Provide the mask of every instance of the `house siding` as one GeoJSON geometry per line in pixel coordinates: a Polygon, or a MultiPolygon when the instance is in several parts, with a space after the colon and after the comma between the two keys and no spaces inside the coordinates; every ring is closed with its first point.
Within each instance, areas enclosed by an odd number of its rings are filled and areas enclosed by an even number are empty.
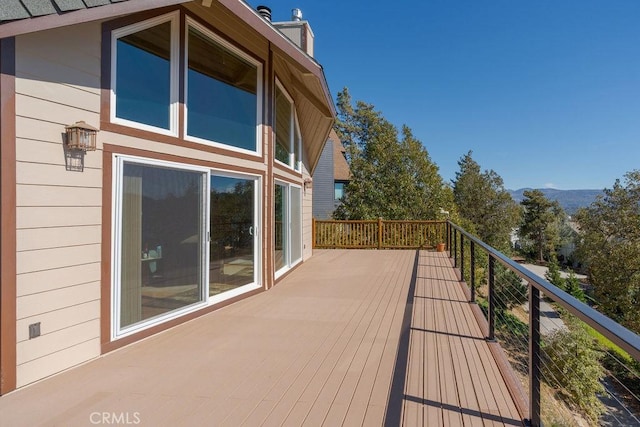
{"type": "Polygon", "coordinates": [[[334,158],[333,141],[329,138],[322,152],[317,166],[313,176],[313,217],[320,220],[330,219],[334,210],[334,158]]]}
{"type": "Polygon", "coordinates": [[[82,120],[98,126],[100,107],[100,60],[99,56],[101,39],[100,24],[92,23],[16,37],[16,153],[17,299],[16,348],[17,386],[20,387],[100,355],[100,251],[102,162],[100,154],[90,153],[85,156],[82,171],[72,170],[65,156],[62,137],[64,126],[82,120]],[[28,330],[30,323],[41,323],[41,337],[29,339],[28,330]]]}
{"type": "MultiPolygon", "coordinates": [[[[21,387],[94,358],[105,352],[178,324],[177,319],[116,341],[111,338],[111,266],[113,158],[117,155],[129,155],[206,167],[212,170],[249,174],[260,179],[260,239],[259,280],[265,290],[274,285],[273,252],[273,183],[277,179],[302,187],[302,220],[303,260],[312,256],[312,190],[304,188],[304,180],[309,177],[309,158],[306,152],[302,173],[274,165],[272,149],[273,133],[270,124],[272,84],[276,74],[293,93],[300,80],[283,60],[279,66],[272,62],[275,55],[265,38],[223,7],[214,4],[210,10],[190,2],[184,9],[194,11],[217,32],[262,63],[263,129],[261,142],[262,154],[254,156],[115,124],[109,122],[109,89],[102,87],[108,79],[108,64],[102,58],[104,29],[101,22],[86,23],[16,36],[15,77],[16,221],[16,288],[15,344],[16,388],[21,387]],[[97,150],[72,159],[65,151],[63,141],[65,126],[82,120],[98,129],[97,150]],[[40,323],[41,336],[29,339],[29,324],[40,323]]],[[[312,125],[319,114],[296,92],[299,115],[307,134],[321,130],[321,126],[312,125]]],[[[213,305],[187,315],[193,317],[218,307],[213,305]]]]}

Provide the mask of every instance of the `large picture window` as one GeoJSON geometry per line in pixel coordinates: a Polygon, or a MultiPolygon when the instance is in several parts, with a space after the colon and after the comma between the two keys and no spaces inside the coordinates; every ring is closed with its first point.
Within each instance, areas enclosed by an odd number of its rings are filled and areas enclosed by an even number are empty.
{"type": "Polygon", "coordinates": [[[177,23],[177,14],[157,18],[114,31],[112,46],[112,121],[135,125],[145,129],[164,133],[177,134],[177,47],[175,42],[177,23]]]}
{"type": "Polygon", "coordinates": [[[171,135],[204,144],[214,145],[251,154],[260,154],[261,96],[262,64],[202,26],[186,17],[186,37],[180,38],[180,14],[176,12],[112,31],[111,45],[111,121],[140,129],[171,135]],[[185,115],[179,114],[178,89],[182,84],[185,89],[185,115]],[[180,123],[185,134],[179,135],[180,123]]]}
{"type": "Polygon", "coordinates": [[[282,87],[280,83],[276,80],[275,114],[276,118],[275,135],[276,142],[275,151],[275,159],[280,162],[296,170],[300,170],[301,164],[301,136],[294,104],[292,99],[282,87]]]}
{"type": "Polygon", "coordinates": [[[254,152],[257,150],[257,137],[258,65],[226,46],[224,42],[216,38],[204,29],[191,25],[188,30],[187,106],[187,135],[202,140],[219,143],[254,152]]]}

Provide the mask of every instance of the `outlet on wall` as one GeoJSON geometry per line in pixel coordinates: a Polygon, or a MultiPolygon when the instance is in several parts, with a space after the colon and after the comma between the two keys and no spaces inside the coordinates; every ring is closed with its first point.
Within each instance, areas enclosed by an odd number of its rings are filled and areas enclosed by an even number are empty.
{"type": "Polygon", "coordinates": [[[41,335],[40,328],[41,324],[42,323],[39,322],[32,324],[29,325],[29,339],[32,339],[37,337],[41,335]]]}

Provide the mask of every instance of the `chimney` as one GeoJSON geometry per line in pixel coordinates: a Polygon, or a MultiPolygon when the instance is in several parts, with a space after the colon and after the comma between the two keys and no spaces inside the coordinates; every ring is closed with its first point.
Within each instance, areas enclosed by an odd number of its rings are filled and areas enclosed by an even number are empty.
{"type": "Polygon", "coordinates": [[[314,56],[314,35],[309,25],[308,21],[302,19],[302,11],[297,8],[293,8],[291,14],[291,21],[273,23],[274,27],[281,31],[284,35],[305,52],[312,57],[314,56]]]}
{"type": "Polygon", "coordinates": [[[271,22],[271,9],[268,7],[263,5],[259,5],[256,9],[259,14],[260,14],[262,18],[269,22],[271,22]]]}

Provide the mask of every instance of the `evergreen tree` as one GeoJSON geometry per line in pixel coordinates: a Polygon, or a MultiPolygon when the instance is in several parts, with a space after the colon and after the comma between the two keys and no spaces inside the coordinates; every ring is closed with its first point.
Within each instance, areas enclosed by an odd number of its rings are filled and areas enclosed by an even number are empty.
{"type": "Polygon", "coordinates": [[[347,88],[338,94],[337,104],[338,114],[336,125],[336,131],[346,149],[352,175],[351,180],[346,187],[343,202],[334,213],[334,217],[341,219],[374,219],[380,217],[389,220],[413,220],[436,219],[441,208],[447,210],[451,209],[453,204],[451,193],[444,184],[436,166],[431,160],[427,151],[419,140],[415,138],[408,126],[403,126],[401,138],[396,127],[387,120],[370,104],[358,101],[354,107],[347,88]]]}
{"type": "Polygon", "coordinates": [[[453,181],[453,189],[454,199],[461,217],[465,218],[472,222],[479,238],[490,245],[503,251],[507,251],[510,247],[510,235],[513,229],[517,226],[520,219],[520,209],[504,186],[502,178],[493,170],[486,170],[482,173],[480,165],[472,158],[471,150],[458,161],[459,169],[453,181]]]}
{"type": "Polygon", "coordinates": [[[581,240],[578,247],[578,254],[587,265],[591,283],[594,288],[594,297],[600,311],[634,331],[640,332],[640,173],[639,169],[626,174],[624,184],[617,179],[612,189],[605,189],[602,196],[598,197],[590,206],[579,211],[576,216],[581,232],[581,240]]]}
{"type": "Polygon", "coordinates": [[[554,250],[559,242],[558,220],[564,216],[562,209],[557,202],[548,200],[540,190],[528,190],[523,193],[524,197],[521,203],[524,209],[523,219],[520,229],[520,235],[531,240],[536,250],[538,261],[543,262],[545,257],[555,256],[554,250]]]}
{"type": "Polygon", "coordinates": [[[548,264],[548,269],[545,274],[545,278],[551,283],[561,289],[565,291],[565,280],[561,277],[559,266],[554,256],[551,260],[548,264]]]}

